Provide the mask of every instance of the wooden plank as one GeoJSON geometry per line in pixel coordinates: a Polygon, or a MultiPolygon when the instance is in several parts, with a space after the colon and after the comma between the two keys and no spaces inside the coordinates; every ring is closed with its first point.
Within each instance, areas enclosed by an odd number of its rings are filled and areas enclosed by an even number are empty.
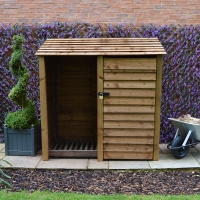
{"type": "Polygon", "coordinates": [[[152,160],[153,154],[154,153],[148,152],[127,152],[129,153],[123,152],[104,152],[104,159],[109,159],[107,160],[115,159],[119,159],[122,160],[120,159],[134,160],[132,159],[137,160],[152,160]]]}
{"type": "Polygon", "coordinates": [[[108,92],[110,93],[110,97],[120,97],[118,96],[123,97],[155,97],[155,90],[153,89],[124,89],[126,88],[120,89],[116,88],[115,90],[115,88],[111,88],[107,89],[105,87],[104,92],[108,92]]]}
{"type": "Polygon", "coordinates": [[[80,48],[81,46],[86,48],[93,47],[102,47],[106,48],[113,47],[150,47],[158,47],[163,49],[161,50],[164,50],[162,46],[159,41],[129,41],[131,42],[124,41],[126,42],[120,41],[112,41],[107,42],[100,41],[102,42],[94,41],[89,41],[90,40],[86,41],[70,42],[69,41],[59,42],[51,42],[45,41],[45,42],[40,48],[40,50],[53,47],[58,48],[66,47],[67,48],[73,47],[76,48],[80,48]]]}
{"type": "Polygon", "coordinates": [[[163,51],[163,47],[159,44],[154,43],[153,47],[152,45],[151,47],[150,43],[146,43],[146,45],[135,44],[131,45],[123,45],[119,46],[115,44],[113,45],[98,45],[90,44],[85,45],[77,44],[79,45],[73,44],[74,45],[62,44],[54,44],[44,45],[37,51],[43,51],[48,50],[50,51],[57,50],[57,51],[61,50],[68,51],[66,50],[73,51],[87,51],[96,50],[103,51],[101,50],[114,51],[122,51],[129,50],[133,51],[138,50],[159,50],[163,51]]]}
{"type": "MultiPolygon", "coordinates": [[[[72,72],[64,73],[62,72],[58,73],[58,75],[60,79],[61,80],[66,79],[80,79],[80,81],[83,80],[81,81],[85,81],[85,79],[89,79],[88,80],[90,79],[95,80],[95,74],[96,76],[95,72],[97,71],[90,71],[88,72],[80,72],[82,73],[72,72]]],[[[72,81],[70,80],[67,82],[72,81]]],[[[79,82],[78,82],[79,84],[81,83],[79,82]]]]}
{"type": "MultiPolygon", "coordinates": [[[[136,128],[149,129],[153,129],[154,127],[154,122],[148,122],[140,121],[142,122],[134,121],[104,121],[104,128],[125,128],[130,129],[128,128],[133,128],[138,129],[136,128]]],[[[125,118],[124,120],[126,120],[125,118]]]]}
{"type": "Polygon", "coordinates": [[[113,151],[126,152],[128,153],[129,151],[134,152],[151,152],[152,154],[153,150],[153,145],[145,144],[146,145],[140,144],[104,144],[104,152],[107,151],[113,151]]]}
{"type": "Polygon", "coordinates": [[[108,45],[112,43],[127,44],[131,44],[137,42],[139,42],[139,44],[149,42],[153,43],[153,42],[161,44],[160,43],[158,39],[159,38],[73,38],[67,39],[69,38],[57,39],[59,38],[56,38],[52,39],[47,39],[44,44],[64,43],[72,44],[76,43],[81,44],[83,43],[88,44],[94,44],[92,43],[101,44],[108,44],[108,45]]]}
{"type": "Polygon", "coordinates": [[[91,114],[92,115],[96,113],[96,107],[85,107],[71,108],[70,107],[68,108],[63,109],[62,107],[58,107],[58,111],[57,109],[58,114],[64,114],[71,113],[69,114],[82,113],[87,112],[91,114]]]}
{"type": "Polygon", "coordinates": [[[139,145],[146,144],[153,144],[153,137],[106,137],[105,135],[104,139],[103,143],[104,141],[104,144],[110,143],[108,144],[141,144],[139,145]]]}
{"type": "MultiPolygon", "coordinates": [[[[97,134],[98,140],[97,138],[98,145],[97,143],[98,149],[98,161],[103,161],[103,127],[104,129],[103,120],[103,101],[100,100],[98,96],[97,97],[97,117],[98,115],[97,124],[97,134]]],[[[103,56],[98,56],[97,59],[97,93],[102,92],[103,92],[103,56]]]]}
{"type": "MultiPolygon", "coordinates": [[[[79,47],[82,45],[87,46],[85,47],[90,47],[97,46],[97,47],[101,46],[106,47],[114,47],[112,46],[121,47],[129,47],[129,46],[133,47],[137,46],[146,47],[151,46],[162,47],[161,43],[157,40],[158,41],[144,41],[140,40],[136,41],[116,41],[91,41],[87,40],[89,41],[71,41],[73,42],[65,41],[61,42],[57,41],[52,42],[46,41],[43,44],[40,48],[41,49],[48,47],[58,47],[67,46],[74,47],[72,46],[79,47]]],[[[91,37],[90,39],[92,39],[91,37]]]]}
{"type": "MultiPolygon", "coordinates": [[[[79,85],[75,84],[77,85],[72,86],[74,85],[68,86],[58,86],[57,89],[58,92],[62,93],[62,92],[66,94],[66,92],[69,93],[69,92],[71,93],[70,89],[71,90],[73,90],[78,92],[82,90],[82,91],[89,92],[91,93],[95,91],[96,88],[93,86],[96,86],[91,84],[91,86],[84,86],[84,83],[83,85],[79,85]]],[[[84,94],[83,92],[82,94],[84,94]]],[[[78,79],[77,80],[78,82],[78,79]]]]}
{"type": "Polygon", "coordinates": [[[104,73],[154,73],[155,74],[156,73],[156,69],[104,69],[104,73]]]}
{"type": "Polygon", "coordinates": [[[103,44],[108,45],[117,43],[122,44],[132,44],[138,42],[141,44],[148,42],[153,43],[159,43],[160,45],[160,40],[159,42],[158,38],[69,38],[72,40],[68,40],[70,39],[68,38],[59,39],[55,38],[53,39],[48,39],[43,43],[46,44],[62,43],[71,44],[83,44],[81,43],[90,44],[103,44]]]}
{"type": "Polygon", "coordinates": [[[66,43],[55,43],[51,44],[51,43],[41,46],[40,50],[57,49],[61,50],[64,49],[70,49],[72,50],[81,49],[81,48],[85,50],[90,49],[96,49],[94,48],[103,49],[113,50],[116,49],[123,49],[132,48],[130,49],[137,48],[147,48],[154,49],[152,48],[158,49],[156,48],[164,50],[163,49],[163,48],[159,43],[147,43],[147,42],[144,44],[135,43],[133,44],[117,44],[115,43],[107,45],[106,44],[103,46],[99,44],[92,43],[92,44],[85,43],[79,44],[81,43],[72,43],[74,44],[66,43]]]}
{"type": "Polygon", "coordinates": [[[63,109],[67,108],[68,110],[68,108],[73,109],[71,108],[75,107],[75,109],[80,108],[95,108],[95,110],[97,106],[92,101],[91,103],[87,101],[73,101],[75,102],[69,101],[63,101],[58,103],[58,107],[63,109]]]}
{"type": "Polygon", "coordinates": [[[137,38],[131,38],[131,40],[127,40],[127,38],[123,40],[119,38],[116,38],[114,41],[114,38],[110,38],[106,40],[101,38],[101,40],[96,40],[93,38],[89,38],[86,40],[81,40],[80,37],[77,41],[73,38],[69,38],[71,39],[71,41],[67,40],[59,41],[52,41],[46,40],[43,46],[48,45],[59,44],[80,45],[84,44],[97,45],[106,45],[115,44],[119,45],[122,44],[126,45],[137,44],[156,44],[161,45],[159,41],[160,40],[143,40],[143,38],[141,38],[137,40],[134,40],[137,38]]]}
{"type": "Polygon", "coordinates": [[[84,94],[87,93],[91,94],[97,89],[94,87],[87,87],[75,86],[71,86],[66,88],[65,89],[64,91],[63,88],[61,88],[57,87],[57,91],[59,91],[56,93],[65,94],[63,95],[72,94],[78,94],[76,93],[80,94],[84,94]]]}
{"type": "Polygon", "coordinates": [[[65,95],[61,96],[57,96],[57,100],[58,102],[69,101],[77,101],[75,100],[80,99],[84,101],[94,101],[96,104],[96,94],[89,94],[91,93],[85,94],[78,94],[77,93],[68,95],[63,96],[65,95]]]}
{"type": "Polygon", "coordinates": [[[84,56],[88,55],[95,56],[112,55],[116,56],[127,55],[163,55],[167,54],[164,52],[155,51],[148,52],[150,51],[144,52],[146,51],[130,52],[132,51],[119,52],[113,51],[115,52],[109,52],[105,51],[99,52],[101,51],[83,52],[61,52],[63,51],[56,52],[40,51],[38,50],[36,54],[34,55],[41,56],[59,56],[63,55],[70,56],[77,56],[84,55],[84,56]]]}
{"type": "Polygon", "coordinates": [[[83,114],[87,112],[87,113],[92,115],[92,116],[96,114],[97,114],[97,112],[96,108],[83,108],[85,107],[77,109],[73,108],[68,108],[64,110],[61,108],[60,107],[57,111],[59,116],[60,115],[70,114],[72,115],[79,114],[77,115],[82,114],[83,114]]]}
{"type": "Polygon", "coordinates": [[[159,149],[160,131],[160,117],[161,101],[161,97],[162,79],[162,56],[158,56],[157,59],[157,64],[156,85],[156,99],[155,116],[155,128],[154,145],[154,149],[153,160],[156,161],[158,160],[159,154],[159,149]]]}
{"type": "Polygon", "coordinates": [[[63,127],[58,127],[58,129],[59,137],[60,137],[67,140],[73,140],[78,138],[79,139],[87,139],[85,140],[91,139],[95,139],[96,141],[97,137],[96,132],[96,128],[92,130],[84,129],[86,128],[82,127],[81,126],[79,130],[77,129],[71,129],[69,130],[66,128],[63,129],[63,127]],[[82,128],[82,130],[80,129],[82,128]]]}
{"type": "Polygon", "coordinates": [[[153,137],[154,135],[154,129],[142,129],[144,128],[137,129],[133,128],[135,129],[129,129],[125,128],[125,129],[118,128],[114,129],[109,129],[111,128],[107,129],[105,127],[104,132],[104,136],[108,136],[112,137],[119,136],[117,137],[121,136],[128,137],[132,136],[133,137],[137,136],[144,137],[153,137]]]}
{"type": "MultiPolygon", "coordinates": [[[[73,65],[71,65],[69,66],[65,64],[66,65],[62,64],[64,65],[61,64],[58,64],[57,67],[59,70],[58,74],[69,73],[74,73],[78,71],[78,72],[83,73],[91,73],[96,72],[96,69],[92,66],[89,65],[89,66],[80,67],[78,63],[77,65],[79,66],[73,65]]],[[[59,80],[57,81],[61,81],[63,80],[59,80]]]]}
{"type": "Polygon", "coordinates": [[[126,120],[127,121],[154,121],[154,113],[150,114],[146,114],[145,112],[145,114],[139,113],[140,114],[134,113],[135,114],[131,113],[130,114],[128,113],[124,114],[123,112],[123,114],[119,113],[104,113],[104,120],[107,121],[122,121],[126,120]]]}
{"type": "Polygon", "coordinates": [[[65,43],[49,43],[45,42],[40,48],[39,50],[54,49],[73,49],[73,50],[77,49],[81,49],[81,47],[84,49],[88,49],[93,48],[102,49],[104,48],[109,50],[110,49],[114,50],[115,48],[117,49],[130,48],[134,49],[135,48],[158,48],[163,50],[164,52],[163,46],[160,44],[161,43],[156,41],[152,42],[153,41],[149,42],[148,41],[144,42],[136,41],[138,42],[122,43],[118,42],[110,43],[97,43],[91,42],[93,43],[87,42],[69,43],[63,42],[65,43]]]}
{"type": "MultiPolygon", "coordinates": [[[[54,41],[50,42],[46,40],[44,44],[41,47],[41,49],[46,47],[47,46],[52,46],[56,45],[60,46],[64,45],[75,46],[87,45],[88,46],[119,46],[117,45],[126,46],[138,45],[143,46],[149,45],[160,46],[158,47],[162,46],[159,40],[153,40],[155,41],[149,40],[145,40],[147,41],[142,40],[134,41],[135,40],[129,41],[121,40],[99,41],[92,41],[88,40],[82,41],[81,40],[77,41],[61,41],[63,42],[58,41],[54,41]]],[[[90,39],[92,39],[91,37],[90,39]]]]}
{"type": "Polygon", "coordinates": [[[149,44],[141,46],[142,45],[128,46],[123,46],[119,47],[118,45],[107,46],[93,45],[85,47],[82,45],[76,46],[76,48],[73,44],[72,46],[68,45],[64,46],[58,45],[50,45],[41,47],[37,52],[42,52],[46,51],[51,52],[90,52],[94,51],[103,52],[107,51],[108,53],[111,52],[123,52],[130,51],[135,52],[139,51],[143,52],[147,51],[151,51],[156,52],[154,51],[160,52],[158,51],[163,52],[163,47],[159,45],[150,46],[149,44]]]}
{"type": "Polygon", "coordinates": [[[123,88],[127,89],[132,88],[139,88],[144,89],[148,88],[153,89],[155,88],[155,81],[104,81],[104,88],[123,88]]]}
{"type": "Polygon", "coordinates": [[[59,38],[53,39],[49,38],[45,41],[47,42],[66,41],[70,42],[85,41],[89,42],[98,41],[103,41],[107,42],[116,41],[114,40],[119,41],[133,41],[131,40],[136,41],[159,41],[158,38],[154,37],[156,38],[151,37],[153,38],[59,38]]]}
{"type": "Polygon", "coordinates": [[[96,127],[95,126],[94,124],[95,120],[91,121],[85,120],[66,120],[64,121],[63,119],[62,121],[58,121],[58,125],[60,126],[64,125],[65,126],[70,126],[68,127],[73,126],[85,126],[94,127],[92,126],[96,127]]]}
{"type": "Polygon", "coordinates": [[[96,139],[96,128],[95,126],[91,127],[87,126],[67,126],[61,125],[63,126],[58,127],[58,130],[60,134],[59,136],[63,135],[67,135],[67,134],[71,135],[75,134],[73,135],[79,135],[81,137],[82,135],[87,136],[85,135],[94,136],[96,139]]]}
{"type": "Polygon", "coordinates": [[[155,107],[153,106],[125,106],[127,105],[123,106],[114,106],[104,105],[104,113],[154,113],[155,111],[155,107]]]}
{"type": "Polygon", "coordinates": [[[99,43],[106,42],[104,43],[108,44],[112,42],[118,42],[122,43],[135,42],[139,41],[142,42],[148,42],[146,41],[153,42],[159,42],[158,38],[154,37],[150,38],[53,38],[49,39],[49,38],[44,42],[47,43],[54,43],[58,42],[60,43],[64,42],[71,43],[84,42],[91,43],[95,42],[99,43]]]}
{"type": "Polygon", "coordinates": [[[75,105],[85,107],[83,106],[91,105],[91,107],[95,107],[94,106],[96,107],[96,104],[93,102],[97,102],[95,101],[96,99],[96,97],[92,97],[88,95],[89,96],[83,96],[83,98],[86,98],[82,100],[82,96],[80,95],[76,95],[78,96],[66,97],[68,96],[64,97],[61,97],[57,98],[58,104],[58,105],[68,107],[74,106],[75,105]],[[73,98],[74,100],[74,101],[72,100],[73,98]]]}
{"type": "Polygon", "coordinates": [[[155,98],[139,98],[125,97],[121,98],[120,96],[118,97],[105,97],[104,100],[104,104],[109,105],[155,105],[155,98]]]}
{"type": "Polygon", "coordinates": [[[156,80],[156,74],[154,73],[115,73],[117,72],[109,73],[105,73],[104,71],[104,80],[116,80],[114,81],[119,80],[156,80]]]}
{"type": "Polygon", "coordinates": [[[87,114],[88,113],[84,114],[85,113],[81,114],[72,115],[68,113],[64,115],[58,115],[58,120],[60,121],[65,120],[63,121],[68,120],[79,120],[79,121],[81,120],[86,121],[84,120],[91,121],[95,121],[97,120],[96,113],[95,115],[87,114]]]}
{"type": "Polygon", "coordinates": [[[42,141],[42,156],[44,161],[47,161],[49,158],[49,142],[48,133],[48,117],[47,96],[46,79],[46,73],[44,57],[42,56],[40,56],[39,59],[39,67],[40,85],[40,100],[41,118],[41,123],[42,141]]]}
{"type": "MultiPolygon", "coordinates": [[[[95,71],[96,73],[96,64],[94,68],[93,63],[91,65],[90,63],[86,65],[86,64],[82,64],[82,65],[80,68],[80,65],[76,63],[71,64],[71,63],[69,64],[71,65],[67,64],[67,62],[71,62],[70,61],[66,60],[66,63],[63,63],[58,63],[57,66],[58,70],[59,68],[58,74],[67,73],[67,72],[69,73],[73,73],[78,71],[79,72],[83,72],[83,73],[87,72],[87,73],[95,71]],[[83,67],[82,67],[83,65],[85,66],[83,67]]],[[[60,81],[62,81],[61,79],[60,81]]]]}
{"type": "Polygon", "coordinates": [[[91,133],[95,133],[96,131],[96,126],[94,123],[93,126],[83,126],[85,125],[75,126],[61,125],[58,127],[60,131],[61,129],[62,131],[72,133],[73,131],[76,132],[80,132],[81,134],[81,130],[84,130],[91,133]]]}
{"type": "Polygon", "coordinates": [[[78,138],[84,140],[96,139],[96,137],[94,137],[84,134],[86,135],[81,135],[75,134],[77,135],[69,134],[71,135],[67,134],[62,134],[58,136],[61,137],[66,140],[76,140],[78,138]]]}
{"type": "Polygon", "coordinates": [[[106,58],[104,64],[104,69],[156,69],[156,59],[154,58],[114,58],[116,59],[110,58],[106,58]]]}
{"type": "Polygon", "coordinates": [[[86,112],[89,114],[94,115],[97,113],[96,105],[73,105],[77,107],[71,107],[63,106],[63,107],[58,105],[57,110],[58,111],[60,115],[67,114],[75,115],[76,114],[82,114],[86,112]]]}
{"type": "MultiPolygon", "coordinates": [[[[56,87],[60,87],[63,88],[61,87],[72,86],[82,86],[87,87],[91,86],[90,87],[94,85],[95,88],[96,81],[97,80],[88,76],[84,76],[83,78],[79,78],[75,77],[72,79],[64,78],[66,79],[61,79],[61,77],[59,77],[60,80],[56,82],[58,86],[56,87]]],[[[67,73],[69,72],[64,72],[67,73]]],[[[69,74],[70,76],[70,73],[69,74]]]]}
{"type": "Polygon", "coordinates": [[[65,40],[56,40],[55,38],[54,42],[52,39],[51,41],[48,39],[44,42],[41,48],[44,46],[49,45],[53,45],[60,44],[65,45],[63,44],[70,45],[79,45],[83,44],[88,45],[97,45],[101,46],[102,45],[104,46],[117,44],[122,45],[132,45],[136,44],[140,45],[149,43],[152,44],[157,44],[161,46],[161,44],[159,40],[153,39],[151,38],[143,40],[143,38],[142,38],[135,40],[137,38],[129,38],[129,41],[128,38],[120,39],[122,38],[115,38],[115,41],[114,38],[102,38],[96,39],[98,38],[91,38],[85,39],[78,38],[76,41],[75,38],[71,38],[72,40],[73,41],[65,40]]]}
{"type": "Polygon", "coordinates": [[[89,158],[96,158],[97,156],[97,150],[49,150],[49,155],[53,157],[74,157],[72,158],[76,157],[89,158]]]}
{"type": "Polygon", "coordinates": [[[103,46],[90,46],[86,47],[81,45],[79,47],[69,46],[68,46],[64,48],[59,45],[56,46],[48,47],[49,46],[45,47],[39,49],[38,52],[44,51],[53,52],[61,52],[59,51],[66,52],[82,52],[86,51],[89,52],[96,51],[103,52],[108,51],[106,52],[113,51],[118,52],[131,51],[135,52],[140,51],[161,51],[161,52],[163,51],[163,47],[161,46],[153,46],[155,47],[147,46],[137,46],[137,45],[134,47],[128,46],[124,47],[120,47],[116,46],[117,47],[103,46]]]}

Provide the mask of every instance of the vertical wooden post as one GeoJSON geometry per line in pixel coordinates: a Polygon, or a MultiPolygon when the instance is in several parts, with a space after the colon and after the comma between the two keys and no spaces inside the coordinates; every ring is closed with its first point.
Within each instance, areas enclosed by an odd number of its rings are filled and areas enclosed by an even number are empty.
{"type": "Polygon", "coordinates": [[[98,161],[103,161],[103,100],[100,100],[98,94],[99,92],[103,92],[103,56],[98,56],[97,59],[97,142],[98,150],[97,154],[98,158],[98,161]]]}
{"type": "Polygon", "coordinates": [[[154,149],[153,160],[156,161],[158,160],[159,156],[159,148],[160,130],[160,118],[161,102],[161,98],[162,80],[162,55],[158,55],[157,57],[156,64],[156,89],[155,110],[155,125],[154,142],[154,149]]]}
{"type": "Polygon", "coordinates": [[[42,141],[42,156],[44,161],[47,161],[49,158],[49,152],[48,135],[48,119],[47,112],[48,114],[47,105],[47,99],[46,76],[46,72],[45,65],[44,56],[39,56],[39,67],[40,85],[40,100],[41,118],[41,123],[42,141]]]}

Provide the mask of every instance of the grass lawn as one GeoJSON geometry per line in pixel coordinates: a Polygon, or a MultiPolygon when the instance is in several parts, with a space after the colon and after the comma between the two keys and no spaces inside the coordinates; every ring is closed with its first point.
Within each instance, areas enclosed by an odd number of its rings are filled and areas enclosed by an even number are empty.
{"type": "Polygon", "coordinates": [[[29,193],[25,191],[21,192],[11,192],[4,190],[0,190],[0,199],[3,200],[81,200],[109,200],[159,200],[198,200],[200,199],[200,195],[181,195],[177,196],[173,195],[166,196],[160,195],[117,195],[119,194],[111,195],[94,195],[84,194],[68,193],[64,193],[56,192],[54,193],[46,191],[46,192],[41,191],[43,192],[36,191],[32,193],[29,193]]]}

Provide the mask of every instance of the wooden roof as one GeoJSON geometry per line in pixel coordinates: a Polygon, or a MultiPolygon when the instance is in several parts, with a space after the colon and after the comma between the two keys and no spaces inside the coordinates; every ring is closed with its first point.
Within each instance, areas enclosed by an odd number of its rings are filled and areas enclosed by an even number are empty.
{"type": "Polygon", "coordinates": [[[39,56],[52,55],[161,55],[166,53],[163,47],[160,42],[157,38],[70,38],[66,39],[47,39],[39,49],[35,54],[39,56]]]}

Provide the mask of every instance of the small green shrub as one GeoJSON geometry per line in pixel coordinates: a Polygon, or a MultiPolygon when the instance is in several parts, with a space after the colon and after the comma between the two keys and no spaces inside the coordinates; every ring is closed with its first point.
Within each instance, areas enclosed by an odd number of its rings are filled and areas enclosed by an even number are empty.
{"type": "Polygon", "coordinates": [[[22,53],[23,55],[22,43],[24,42],[24,38],[20,36],[16,35],[13,37],[14,43],[13,47],[12,45],[13,51],[12,56],[10,61],[9,64],[12,74],[18,78],[18,82],[16,86],[12,88],[8,96],[11,100],[17,103],[21,108],[21,110],[12,113],[8,113],[5,119],[5,124],[6,122],[7,127],[14,129],[26,129],[31,127],[31,125],[37,125],[38,123],[35,112],[36,112],[34,105],[32,101],[26,97],[26,89],[30,75],[27,69],[22,63],[22,53]]]}

